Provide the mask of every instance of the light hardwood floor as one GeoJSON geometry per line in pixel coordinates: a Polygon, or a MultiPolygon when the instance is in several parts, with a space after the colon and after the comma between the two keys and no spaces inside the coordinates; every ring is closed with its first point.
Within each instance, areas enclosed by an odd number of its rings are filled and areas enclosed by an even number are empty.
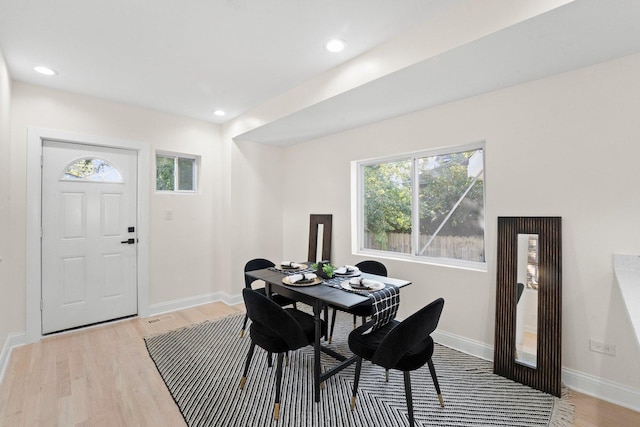
{"type": "MultiPolygon", "coordinates": [[[[147,353],[142,337],[245,311],[241,305],[230,307],[222,303],[213,303],[147,319],[131,319],[48,337],[37,343],[14,349],[0,389],[0,426],[12,427],[18,426],[185,426],[183,419],[147,353]]],[[[575,426],[585,427],[600,426],[640,426],[640,414],[573,391],[572,400],[575,405],[575,426]]]]}

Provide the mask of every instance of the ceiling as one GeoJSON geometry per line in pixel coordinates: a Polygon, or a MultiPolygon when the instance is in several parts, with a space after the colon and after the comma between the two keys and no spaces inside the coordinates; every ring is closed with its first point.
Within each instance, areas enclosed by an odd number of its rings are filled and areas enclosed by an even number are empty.
{"type": "MultiPolygon", "coordinates": [[[[461,4],[464,0],[207,0],[187,0],[180,2],[168,0],[56,0],[0,0],[0,44],[14,80],[112,100],[222,124],[299,87],[304,83],[357,59],[461,4]],[[348,43],[347,50],[334,55],[323,49],[324,42],[337,36],[348,43]],[[55,77],[43,77],[32,70],[34,65],[47,65],[59,71],[55,77]],[[223,119],[212,116],[215,108],[228,111],[223,119]]],[[[640,2],[636,0],[577,0],[423,60],[242,132],[238,138],[271,144],[288,145],[444,103],[640,52],[640,2]]]]}
{"type": "Polygon", "coordinates": [[[11,76],[15,80],[137,105],[217,123],[222,123],[257,105],[365,52],[458,3],[434,0],[170,0],[0,0],[0,45],[6,58],[11,76]],[[331,38],[342,38],[349,46],[341,53],[333,54],[325,50],[324,45],[331,38]],[[53,78],[35,74],[33,67],[40,64],[47,65],[60,73],[53,78]],[[224,109],[228,114],[222,118],[213,117],[215,109],[224,109]]]}

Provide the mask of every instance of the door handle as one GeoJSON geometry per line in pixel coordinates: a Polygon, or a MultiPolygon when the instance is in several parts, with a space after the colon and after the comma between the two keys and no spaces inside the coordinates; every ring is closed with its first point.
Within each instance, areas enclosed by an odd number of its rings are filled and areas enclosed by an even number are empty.
{"type": "Polygon", "coordinates": [[[136,239],[132,238],[127,239],[129,240],[121,241],[121,244],[135,244],[135,240],[136,239]]]}

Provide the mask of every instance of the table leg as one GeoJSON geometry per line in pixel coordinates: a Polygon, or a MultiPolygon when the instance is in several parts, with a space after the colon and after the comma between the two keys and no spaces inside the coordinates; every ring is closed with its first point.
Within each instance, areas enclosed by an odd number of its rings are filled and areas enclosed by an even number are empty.
{"type": "Polygon", "coordinates": [[[318,301],[314,305],[313,309],[314,313],[315,327],[314,359],[314,398],[315,402],[320,402],[320,388],[321,366],[320,358],[321,348],[322,322],[321,317],[322,307],[322,303],[318,301]]]}
{"type": "Polygon", "coordinates": [[[271,285],[269,282],[265,281],[265,295],[269,298],[271,298],[272,291],[271,289],[271,285]]]}

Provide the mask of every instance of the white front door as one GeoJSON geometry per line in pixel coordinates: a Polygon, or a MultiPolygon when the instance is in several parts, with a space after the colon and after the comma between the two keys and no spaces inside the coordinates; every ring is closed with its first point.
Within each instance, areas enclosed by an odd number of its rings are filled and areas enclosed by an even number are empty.
{"type": "Polygon", "coordinates": [[[137,151],[43,140],[42,190],[42,334],[137,314],[136,202],[137,180],[137,151]]]}

